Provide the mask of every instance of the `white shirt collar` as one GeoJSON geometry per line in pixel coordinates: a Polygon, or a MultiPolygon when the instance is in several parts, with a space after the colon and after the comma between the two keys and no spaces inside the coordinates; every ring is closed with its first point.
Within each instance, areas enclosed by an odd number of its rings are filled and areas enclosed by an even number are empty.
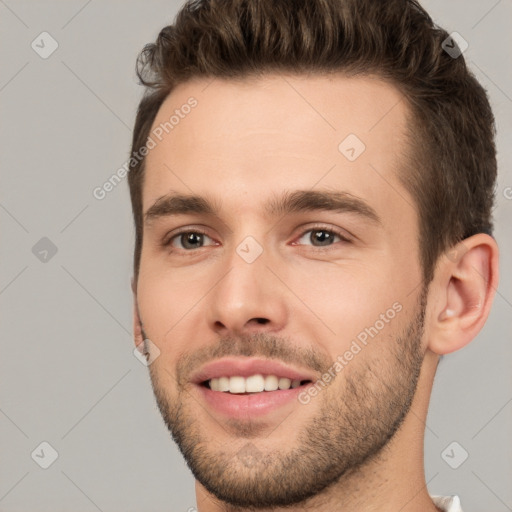
{"type": "Polygon", "coordinates": [[[431,497],[435,505],[440,508],[445,512],[463,512],[461,506],[459,497],[455,495],[451,496],[438,496],[432,495],[431,497]]]}

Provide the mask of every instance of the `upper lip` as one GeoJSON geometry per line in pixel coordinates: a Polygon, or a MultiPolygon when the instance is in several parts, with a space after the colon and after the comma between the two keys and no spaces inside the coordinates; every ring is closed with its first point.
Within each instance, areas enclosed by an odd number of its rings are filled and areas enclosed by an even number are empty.
{"type": "Polygon", "coordinates": [[[253,358],[231,358],[222,358],[206,364],[197,371],[192,374],[191,381],[196,384],[200,384],[213,378],[237,376],[246,377],[257,374],[270,375],[288,378],[291,380],[309,380],[313,381],[317,379],[312,373],[301,369],[297,369],[282,363],[276,360],[253,358]]]}

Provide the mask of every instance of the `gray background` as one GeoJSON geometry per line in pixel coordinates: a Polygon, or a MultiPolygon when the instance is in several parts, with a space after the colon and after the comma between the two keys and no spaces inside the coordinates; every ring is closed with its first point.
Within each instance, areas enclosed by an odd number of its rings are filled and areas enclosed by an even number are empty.
{"type": "MultiPolygon", "coordinates": [[[[0,300],[2,323],[0,370],[0,512],[114,511],[185,511],[195,505],[193,479],[162,421],[155,404],[146,367],[134,357],[131,330],[131,264],[134,239],[127,183],[121,183],[101,201],[91,195],[126,161],[136,107],[142,91],[135,81],[134,60],[145,43],[153,41],[162,26],[171,22],[181,3],[168,1],[131,2],[97,0],[49,1],[0,0],[1,43],[0,92],[1,123],[0,127],[2,183],[0,190],[1,251],[0,300]],[[45,440],[58,452],[58,459],[47,469],[42,469],[30,455],[45,440]],[[30,47],[43,30],[49,32],[60,46],[45,60],[30,47]],[[41,261],[48,244],[47,237],[58,250],[41,261]]],[[[460,494],[465,512],[512,511],[512,346],[511,342],[512,292],[510,267],[512,198],[511,158],[512,64],[510,57],[512,0],[458,1],[430,0],[423,2],[435,20],[449,31],[458,31],[470,44],[464,56],[490,94],[497,121],[500,176],[497,189],[496,236],[501,249],[501,280],[491,315],[483,331],[468,347],[444,358],[437,373],[426,432],[426,477],[431,494],[460,494]],[[453,440],[459,444],[450,453],[452,465],[469,453],[468,460],[453,470],[441,456],[453,440]]]]}

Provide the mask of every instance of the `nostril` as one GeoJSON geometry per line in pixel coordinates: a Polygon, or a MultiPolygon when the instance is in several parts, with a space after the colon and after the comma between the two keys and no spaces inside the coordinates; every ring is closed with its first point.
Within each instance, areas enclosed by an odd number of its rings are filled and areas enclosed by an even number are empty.
{"type": "Polygon", "coordinates": [[[256,321],[260,324],[264,324],[268,323],[269,320],[264,318],[256,318],[256,321]]]}

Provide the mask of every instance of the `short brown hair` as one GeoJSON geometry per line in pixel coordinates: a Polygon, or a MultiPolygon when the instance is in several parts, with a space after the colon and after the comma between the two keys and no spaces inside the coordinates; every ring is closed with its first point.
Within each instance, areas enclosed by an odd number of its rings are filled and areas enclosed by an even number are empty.
{"type": "MultiPolygon", "coordinates": [[[[185,3],[172,24],[161,29],[155,43],[146,45],[137,60],[137,75],[147,90],[138,108],[132,143],[132,154],[145,145],[154,120],[163,101],[177,85],[195,78],[215,78],[240,79],[261,76],[266,73],[283,72],[301,74],[343,72],[349,75],[375,75],[394,84],[407,100],[411,114],[408,137],[410,149],[406,165],[398,177],[415,200],[419,217],[419,245],[425,285],[431,281],[437,260],[443,252],[465,238],[480,232],[492,233],[492,211],[497,170],[494,117],[485,91],[466,66],[463,56],[454,58],[442,48],[450,34],[436,25],[416,0],[224,0],[193,0],[185,3]]],[[[143,234],[142,192],[145,159],[140,159],[129,172],[129,183],[136,233],[133,272],[138,275],[143,234]]]]}

